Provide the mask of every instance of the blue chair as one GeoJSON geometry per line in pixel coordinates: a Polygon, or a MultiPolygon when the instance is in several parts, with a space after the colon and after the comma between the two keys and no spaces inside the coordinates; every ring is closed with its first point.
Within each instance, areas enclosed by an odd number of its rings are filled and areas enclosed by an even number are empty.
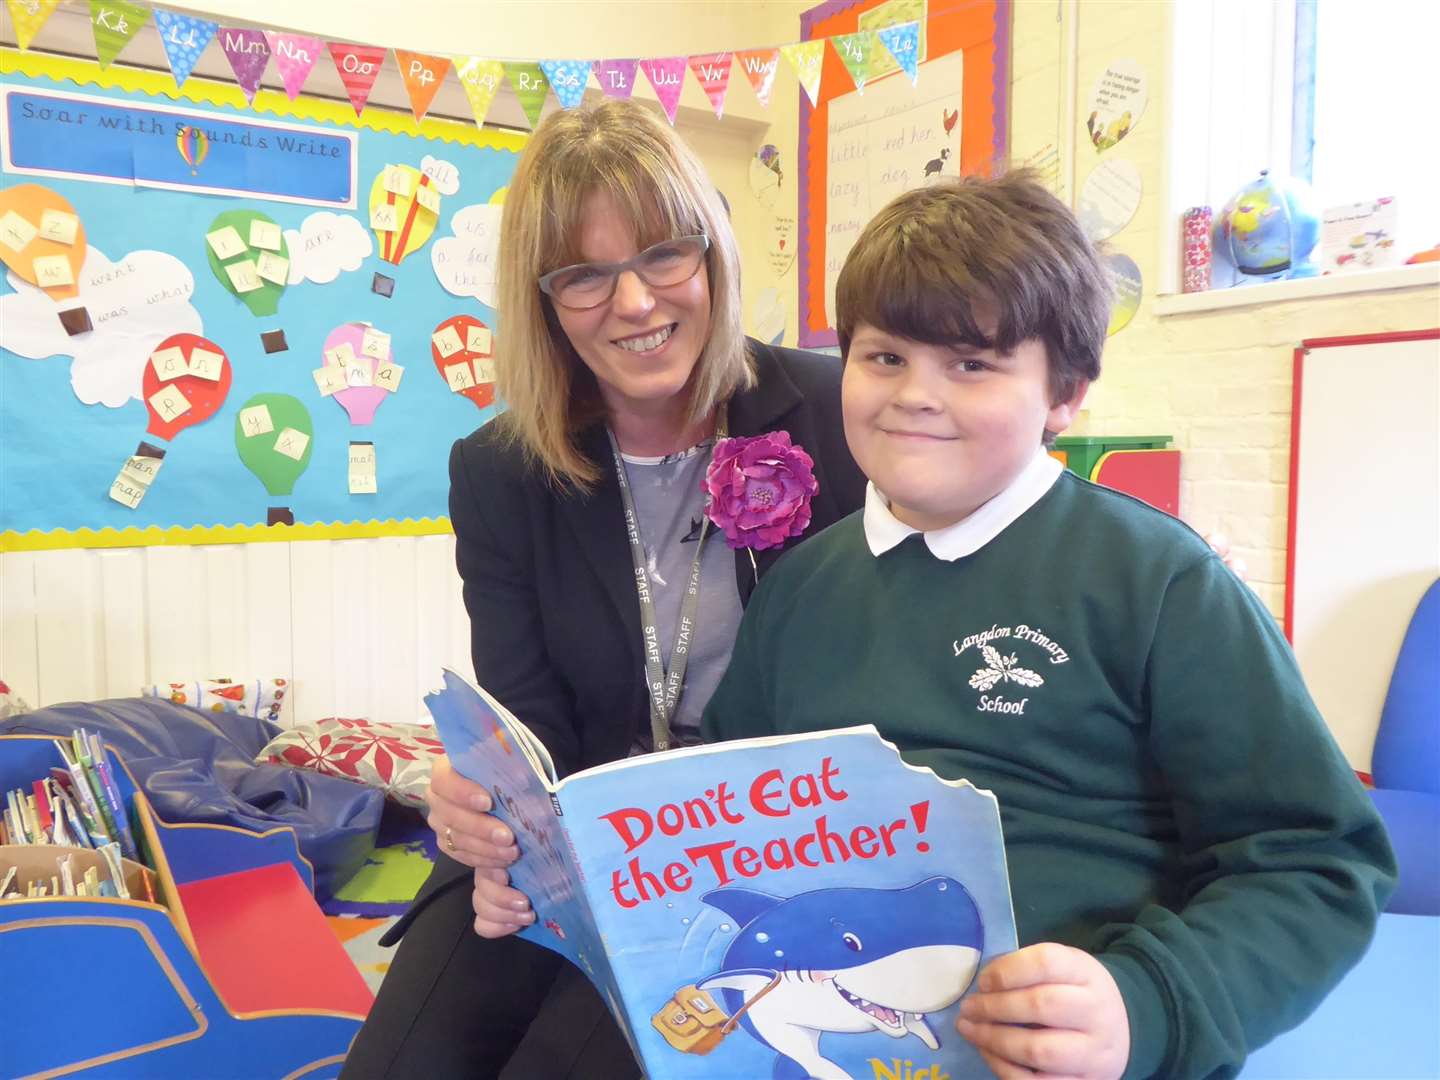
{"type": "Polygon", "coordinates": [[[1399,652],[1380,719],[1372,757],[1373,801],[1386,823],[1399,863],[1399,884],[1386,910],[1392,913],[1440,916],[1440,580],[1423,594],[1408,627],[1399,652]]]}

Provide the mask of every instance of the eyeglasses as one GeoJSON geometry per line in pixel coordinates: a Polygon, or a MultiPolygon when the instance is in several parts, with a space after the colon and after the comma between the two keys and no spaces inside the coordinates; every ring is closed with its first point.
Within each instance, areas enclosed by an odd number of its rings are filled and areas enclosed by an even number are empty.
{"type": "Polygon", "coordinates": [[[585,263],[564,267],[542,275],[538,280],[539,288],[559,305],[572,310],[587,310],[608,302],[614,295],[620,274],[633,270],[650,288],[664,288],[684,283],[697,273],[710,242],[706,235],[691,235],[660,242],[645,249],[629,259],[619,263],[585,263]]]}

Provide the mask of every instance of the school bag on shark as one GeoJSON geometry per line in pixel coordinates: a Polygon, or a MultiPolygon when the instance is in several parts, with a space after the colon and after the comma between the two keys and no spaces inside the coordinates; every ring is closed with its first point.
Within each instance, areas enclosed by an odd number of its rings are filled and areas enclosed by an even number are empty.
{"type": "Polygon", "coordinates": [[[492,698],[447,670],[444,690],[425,699],[456,769],[492,789],[498,815],[515,831],[523,856],[511,869],[511,883],[530,897],[537,920],[521,934],[569,958],[596,983],[648,1074],[681,1080],[738,1076],[902,1080],[991,1076],[978,1054],[953,1029],[960,1003],[981,965],[1017,947],[998,808],[992,794],[908,764],[869,726],[695,747],[605,764],[558,781],[542,743],[492,698]]]}

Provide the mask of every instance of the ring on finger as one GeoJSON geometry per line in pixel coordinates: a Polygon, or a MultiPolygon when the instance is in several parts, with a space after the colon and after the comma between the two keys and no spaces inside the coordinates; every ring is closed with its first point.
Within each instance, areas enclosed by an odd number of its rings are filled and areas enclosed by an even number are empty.
{"type": "Polygon", "coordinates": [[[457,849],[454,839],[451,826],[447,825],[444,829],[444,841],[447,848],[451,853],[455,853],[457,849]]]}

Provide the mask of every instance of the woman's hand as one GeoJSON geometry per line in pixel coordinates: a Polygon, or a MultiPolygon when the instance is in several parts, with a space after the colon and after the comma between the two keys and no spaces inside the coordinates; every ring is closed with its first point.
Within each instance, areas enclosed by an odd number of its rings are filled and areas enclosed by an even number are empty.
{"type": "Polygon", "coordinates": [[[486,938],[498,938],[517,932],[534,922],[535,917],[526,895],[508,886],[509,877],[505,870],[477,868],[474,872],[474,888],[472,896],[472,906],[476,914],[474,929],[479,936],[486,938]]]}
{"type": "Polygon", "coordinates": [[[977,991],[963,1002],[956,1030],[972,1043],[1001,1080],[1036,1077],[1084,1080],[1115,1080],[1122,1075],[1130,1055],[1129,1019],[1119,990],[1106,968],[1087,952],[1055,943],[1040,943],[1001,957],[988,964],[978,976],[977,991]]]}
{"type": "Polygon", "coordinates": [[[435,760],[427,793],[428,823],[439,839],[440,848],[455,860],[474,869],[473,907],[476,913],[475,928],[480,936],[492,938],[512,933],[534,921],[534,915],[524,894],[510,887],[507,869],[520,855],[510,828],[489,813],[494,804],[488,789],[458,774],[444,755],[435,760]]]}

